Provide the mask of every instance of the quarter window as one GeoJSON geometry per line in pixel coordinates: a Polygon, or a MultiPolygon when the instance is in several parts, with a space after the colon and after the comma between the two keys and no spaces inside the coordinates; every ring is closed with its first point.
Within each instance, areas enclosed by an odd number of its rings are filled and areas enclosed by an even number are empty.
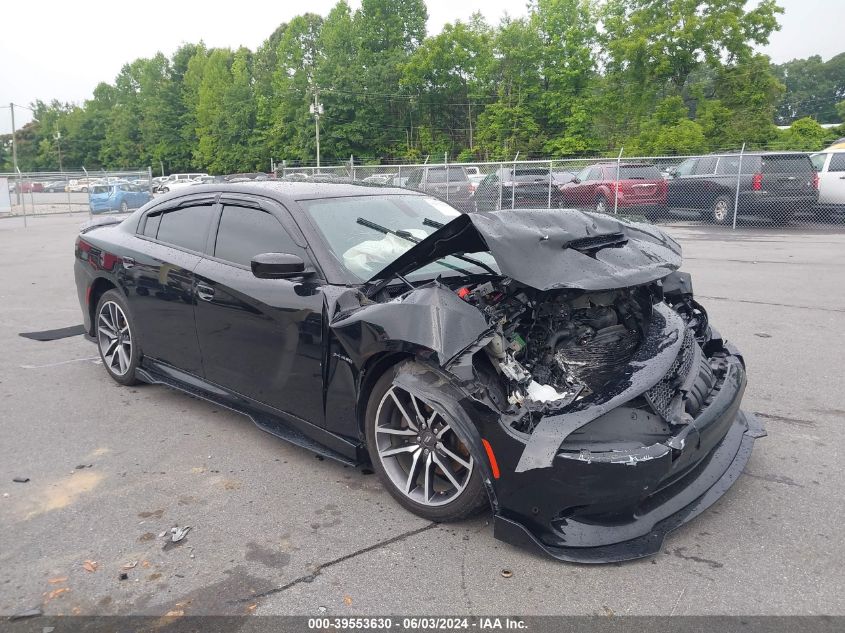
{"type": "Polygon", "coordinates": [[[813,164],[815,171],[819,172],[823,171],[825,161],[826,161],[828,154],[824,153],[817,154],[811,155],[810,159],[813,164]]]}
{"type": "Polygon", "coordinates": [[[834,153],[831,158],[828,169],[829,172],[841,172],[845,171],[845,153],[834,153]]]}
{"type": "Polygon", "coordinates": [[[223,208],[214,251],[215,257],[237,264],[249,267],[253,256],[264,253],[288,253],[302,255],[301,249],[297,246],[282,225],[273,215],[260,209],[228,205],[223,208]]]}
{"type": "MultiPolygon", "coordinates": [[[[184,207],[163,212],[160,217],[156,238],[160,241],[189,250],[202,252],[205,246],[208,224],[212,215],[212,205],[202,205],[198,206],[184,207]]],[[[147,224],[149,226],[152,216],[148,216],[147,224]]],[[[148,235],[146,225],[144,234],[148,235]]]]}

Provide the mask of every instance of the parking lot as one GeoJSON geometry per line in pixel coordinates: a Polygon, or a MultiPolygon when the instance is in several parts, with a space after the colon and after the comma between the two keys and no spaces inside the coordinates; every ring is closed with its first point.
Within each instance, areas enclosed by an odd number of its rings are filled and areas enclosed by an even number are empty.
{"type": "Polygon", "coordinates": [[[738,232],[674,222],[667,230],[682,243],[698,299],[708,308],[712,322],[744,352],[750,373],[745,408],[758,413],[770,436],[757,442],[745,474],[717,505],[668,537],[659,556],[629,563],[600,566],[568,565],[495,541],[488,515],[457,524],[433,525],[401,509],[370,473],[323,460],[261,432],[243,417],[160,386],[119,387],[105,375],[94,345],[79,336],[48,342],[26,340],[17,334],[81,323],[72,270],[74,237],[83,216],[32,217],[26,230],[20,217],[0,221],[0,616],[39,606],[47,614],[444,614],[448,613],[575,614],[844,614],[845,515],[842,424],[845,417],[845,233],[838,229],[745,229],[738,232]],[[174,526],[192,526],[187,538],[166,550],[161,534],[174,526]]]}

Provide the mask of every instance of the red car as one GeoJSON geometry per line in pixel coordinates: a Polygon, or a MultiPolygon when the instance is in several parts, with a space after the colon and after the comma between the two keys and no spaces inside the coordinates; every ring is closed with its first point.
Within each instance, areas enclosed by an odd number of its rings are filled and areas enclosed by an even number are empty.
{"type": "Polygon", "coordinates": [[[580,208],[589,208],[604,213],[613,213],[614,209],[637,213],[652,218],[667,214],[668,208],[667,183],[656,166],[648,163],[621,163],[609,162],[594,164],[586,167],[570,182],[564,184],[559,187],[565,205],[580,208]]]}
{"type": "Polygon", "coordinates": [[[44,188],[42,182],[27,181],[25,180],[21,182],[20,189],[21,193],[38,193],[43,192],[44,188]]]}

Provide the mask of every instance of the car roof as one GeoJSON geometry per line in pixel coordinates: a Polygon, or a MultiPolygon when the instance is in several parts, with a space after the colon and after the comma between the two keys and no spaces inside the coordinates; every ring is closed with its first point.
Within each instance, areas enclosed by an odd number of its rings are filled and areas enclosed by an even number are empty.
{"type": "MultiPolygon", "coordinates": [[[[235,183],[215,183],[204,185],[194,185],[188,188],[183,188],[162,196],[160,200],[181,197],[187,194],[206,193],[238,193],[262,195],[273,198],[284,204],[304,200],[361,196],[406,195],[425,195],[411,190],[395,187],[374,186],[367,183],[344,183],[277,181],[251,181],[235,183]]],[[[290,208],[291,204],[285,204],[290,208]]]]}

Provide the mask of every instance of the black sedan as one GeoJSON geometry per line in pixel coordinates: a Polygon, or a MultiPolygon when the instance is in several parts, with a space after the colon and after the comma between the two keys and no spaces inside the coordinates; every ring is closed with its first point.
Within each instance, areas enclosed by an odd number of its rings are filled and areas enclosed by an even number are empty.
{"type": "Polygon", "coordinates": [[[141,382],[164,384],[242,412],[267,431],[323,455],[352,464],[371,463],[389,492],[408,510],[434,521],[456,520],[491,506],[498,539],[541,549],[562,560],[608,563],[657,553],[665,535],[713,504],[738,477],[762,428],[739,407],[747,380],[742,356],[709,323],[705,309],[694,299],[688,274],[677,272],[682,260],[678,244],[655,227],[572,210],[461,214],[441,200],[405,190],[338,184],[264,183],[197,185],[156,199],[124,220],[102,218],[82,229],[76,243],[75,277],[88,335],[97,343],[108,375],[123,385],[141,382]]]}

